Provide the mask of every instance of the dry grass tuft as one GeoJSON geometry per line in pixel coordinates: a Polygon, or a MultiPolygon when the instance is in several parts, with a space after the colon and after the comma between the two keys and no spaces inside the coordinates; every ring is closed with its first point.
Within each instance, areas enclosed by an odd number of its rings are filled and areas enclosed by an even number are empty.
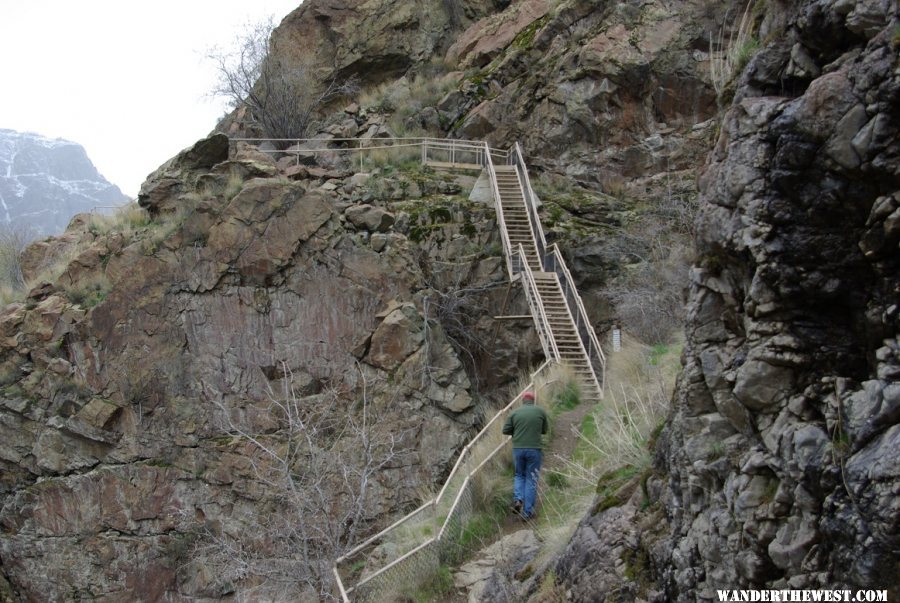
{"type": "Polygon", "coordinates": [[[752,7],[755,0],[749,0],[737,29],[731,31],[726,41],[725,32],[726,27],[731,24],[727,13],[725,23],[716,36],[710,35],[710,78],[717,96],[721,96],[731,81],[746,65],[759,45],[758,41],[753,37],[753,28],[752,7]],[[719,50],[714,50],[715,45],[719,50]]]}
{"type": "Polygon", "coordinates": [[[92,214],[88,226],[89,231],[96,236],[112,233],[120,233],[127,237],[150,224],[150,217],[147,211],[142,208],[136,203],[131,203],[118,209],[110,215],[92,214]]]}
{"type": "Polygon", "coordinates": [[[669,408],[669,403],[680,364],[681,341],[668,345],[646,346],[634,339],[623,335],[622,351],[610,355],[608,362],[606,400],[585,421],[579,433],[580,445],[575,458],[567,464],[567,478],[595,483],[604,473],[624,467],[640,472],[650,466],[653,451],[648,447],[654,434],[662,425],[669,408]]]}
{"type": "Polygon", "coordinates": [[[69,300],[85,308],[90,308],[96,306],[105,299],[112,287],[111,283],[105,274],[101,272],[97,272],[70,285],[64,287],[69,300]]]}

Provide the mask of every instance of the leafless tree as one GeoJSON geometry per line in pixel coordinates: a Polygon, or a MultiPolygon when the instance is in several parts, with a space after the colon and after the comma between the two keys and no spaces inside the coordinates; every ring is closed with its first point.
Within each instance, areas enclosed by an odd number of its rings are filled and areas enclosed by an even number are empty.
{"type": "Polygon", "coordinates": [[[271,394],[270,411],[281,427],[273,433],[255,433],[236,418],[234,409],[227,408],[216,396],[210,396],[224,418],[228,434],[243,446],[260,499],[250,517],[232,518],[243,525],[240,530],[206,528],[192,554],[192,562],[215,575],[221,584],[230,584],[239,599],[292,600],[331,600],[333,590],[331,567],[335,559],[351,548],[364,532],[379,473],[406,454],[405,433],[385,433],[376,429],[376,419],[363,378],[361,408],[354,412],[339,405],[340,392],[333,388],[315,396],[299,397],[293,388],[289,370],[283,365],[285,389],[279,396],[271,394]]]}
{"type": "Polygon", "coordinates": [[[287,64],[271,35],[275,25],[271,17],[261,22],[248,25],[231,51],[213,47],[206,55],[216,68],[218,79],[212,93],[228,100],[232,108],[246,107],[252,120],[259,126],[265,136],[276,139],[294,139],[306,136],[314,124],[317,112],[334,100],[355,93],[357,88],[354,78],[341,79],[334,73],[320,80],[311,66],[287,64]]]}

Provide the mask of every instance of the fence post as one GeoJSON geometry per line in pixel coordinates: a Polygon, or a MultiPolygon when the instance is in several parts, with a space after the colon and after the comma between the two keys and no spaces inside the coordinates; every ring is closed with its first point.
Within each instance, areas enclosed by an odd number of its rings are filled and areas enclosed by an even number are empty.
{"type": "Polygon", "coordinates": [[[433,530],[435,546],[436,550],[440,550],[441,544],[439,538],[441,528],[438,516],[438,507],[437,509],[438,499],[436,495],[432,500],[432,514],[433,530]]]}

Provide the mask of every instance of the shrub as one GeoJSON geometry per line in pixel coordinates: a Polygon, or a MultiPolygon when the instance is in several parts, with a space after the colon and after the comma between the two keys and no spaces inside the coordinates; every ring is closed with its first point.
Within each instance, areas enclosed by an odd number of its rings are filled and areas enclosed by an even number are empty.
{"type": "Polygon", "coordinates": [[[70,301],[85,308],[91,308],[102,302],[106,297],[111,289],[111,284],[108,278],[102,273],[97,273],[89,277],[64,288],[70,301]]]}
{"type": "Polygon", "coordinates": [[[627,225],[606,243],[610,251],[622,258],[623,269],[620,274],[606,284],[603,294],[611,303],[622,328],[646,343],[651,344],[668,340],[683,323],[685,315],[684,291],[688,282],[689,268],[694,256],[690,238],[695,210],[695,196],[687,194],[683,197],[671,196],[652,207],[643,209],[638,223],[627,225]]]}
{"type": "Polygon", "coordinates": [[[244,184],[244,179],[239,173],[231,173],[229,176],[222,194],[225,200],[228,201],[232,200],[235,196],[243,190],[244,184]]]}
{"type": "Polygon", "coordinates": [[[25,291],[25,282],[22,271],[21,260],[22,253],[32,237],[27,229],[14,227],[10,225],[3,225],[0,229],[0,296],[11,301],[25,291]]]}
{"type": "Polygon", "coordinates": [[[207,53],[207,58],[213,63],[218,79],[212,93],[228,100],[233,108],[246,107],[251,119],[262,131],[265,136],[276,139],[302,139],[316,124],[317,113],[329,104],[356,91],[356,82],[354,78],[341,79],[335,74],[329,78],[319,78],[313,66],[283,62],[280,57],[285,55],[277,50],[277,38],[271,36],[275,26],[273,18],[250,25],[237,37],[234,49],[212,48],[207,53]]]}

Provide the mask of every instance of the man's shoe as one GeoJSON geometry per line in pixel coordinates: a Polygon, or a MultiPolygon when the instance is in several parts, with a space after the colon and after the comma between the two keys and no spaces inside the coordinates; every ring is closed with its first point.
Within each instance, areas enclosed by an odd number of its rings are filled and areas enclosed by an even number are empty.
{"type": "Polygon", "coordinates": [[[522,509],[523,505],[523,501],[519,500],[515,500],[511,506],[511,509],[513,513],[517,514],[521,514],[522,509]]]}

